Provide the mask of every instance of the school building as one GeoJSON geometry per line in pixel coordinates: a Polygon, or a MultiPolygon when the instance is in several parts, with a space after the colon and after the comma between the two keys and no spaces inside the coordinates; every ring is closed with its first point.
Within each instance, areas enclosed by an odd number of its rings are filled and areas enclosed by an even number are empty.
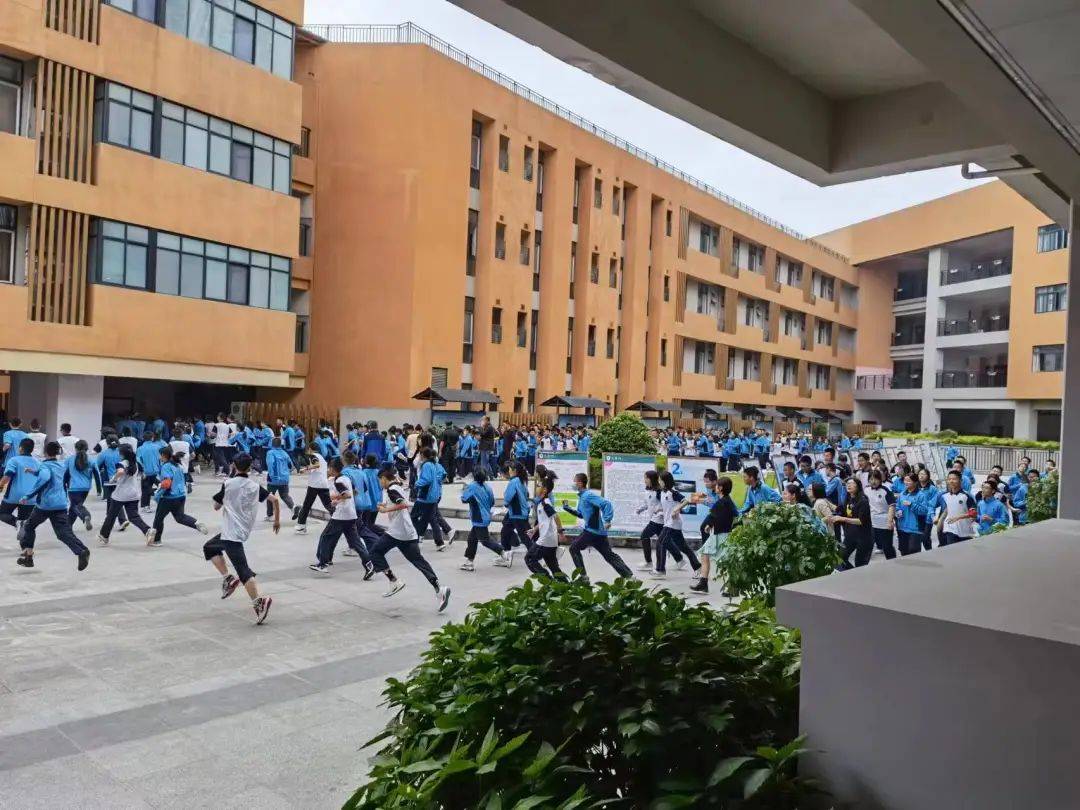
{"type": "Polygon", "coordinates": [[[949,427],[966,411],[988,417],[987,430],[1049,432],[1062,384],[1052,349],[1063,344],[1064,316],[1024,311],[1040,288],[1065,280],[1065,250],[1037,252],[1035,234],[1050,221],[998,183],[809,240],[412,26],[300,26],[303,0],[0,0],[0,283],[0,369],[8,373],[8,412],[93,435],[103,419],[132,411],[167,416],[223,410],[234,402],[272,402],[399,422],[426,418],[431,403],[413,398],[428,388],[470,401],[437,406],[552,415],[554,399],[621,409],[654,406],[722,416],[756,409],[777,419],[798,413],[879,421],[887,426],[949,427]],[[987,330],[937,335],[938,320],[998,325],[1003,310],[1046,370],[1020,370],[1022,346],[987,330]],[[968,277],[980,261],[1008,257],[1009,273],[968,277]],[[894,343],[892,334],[917,320],[925,326],[921,343],[894,343]],[[918,273],[928,293],[914,300],[893,292],[918,273]],[[916,353],[934,384],[907,389],[916,353]],[[965,284],[933,281],[962,260],[965,284]]]}

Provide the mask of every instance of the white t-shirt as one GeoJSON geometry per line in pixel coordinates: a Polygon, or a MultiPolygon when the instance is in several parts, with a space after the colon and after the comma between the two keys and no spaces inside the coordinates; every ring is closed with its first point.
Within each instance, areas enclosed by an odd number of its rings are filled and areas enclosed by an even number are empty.
{"type": "MultiPolygon", "coordinates": [[[[112,495],[112,500],[124,502],[137,501],[141,498],[141,484],[140,482],[141,474],[137,472],[131,475],[125,474],[118,479],[115,489],[112,495]]],[[[125,469],[122,464],[117,470],[125,469]]]]}
{"type": "Polygon", "coordinates": [[[682,530],[683,526],[681,512],[676,512],[675,508],[684,498],[683,494],[675,490],[666,490],[661,493],[661,505],[664,528],[676,530],[682,530]]]}
{"type": "Polygon", "coordinates": [[[877,488],[867,487],[864,491],[870,506],[872,528],[881,529],[889,529],[888,513],[889,508],[896,500],[891,490],[883,485],[877,488]]]}
{"type": "Polygon", "coordinates": [[[663,524],[663,510],[658,492],[646,489],[643,494],[640,512],[646,515],[646,519],[650,522],[663,524]]]}
{"type": "Polygon", "coordinates": [[[61,445],[63,457],[66,457],[75,455],[75,444],[80,440],[74,436],[58,436],[56,440],[61,445]]]}
{"type": "Polygon", "coordinates": [[[129,446],[134,450],[136,450],[138,446],[138,440],[133,436],[126,436],[120,438],[118,444],[125,444],[129,446]]]}
{"type": "Polygon", "coordinates": [[[974,509],[976,505],[974,499],[964,492],[952,493],[946,491],[941,493],[941,498],[946,504],[945,520],[942,531],[962,537],[969,538],[975,536],[974,521],[967,516],[969,509],[974,509]],[[958,517],[962,518],[950,524],[949,519],[958,517]]]}
{"type": "Polygon", "coordinates": [[[327,475],[327,463],[324,457],[318,453],[314,453],[311,457],[313,461],[312,468],[309,473],[308,487],[314,489],[329,489],[329,483],[327,475]]]}
{"type": "MultiPolygon", "coordinates": [[[[388,521],[387,534],[398,540],[405,541],[419,540],[415,527],[412,522],[408,507],[388,514],[388,521]]],[[[393,484],[386,491],[386,498],[393,504],[403,504],[409,505],[408,498],[399,484],[393,484]]]]}
{"type": "Polygon", "coordinates": [[[222,540],[243,543],[249,538],[258,514],[258,505],[266,500],[269,494],[268,490],[246,476],[238,475],[226,480],[217,494],[213,498],[215,502],[222,504],[222,528],[220,534],[222,540]]]}
{"type": "Polygon", "coordinates": [[[214,447],[227,447],[229,443],[230,431],[229,424],[225,422],[218,422],[213,425],[214,439],[214,447]]]}
{"type": "Polygon", "coordinates": [[[558,546],[558,530],[559,520],[558,515],[549,498],[546,498],[537,505],[537,525],[539,530],[536,541],[539,546],[553,548],[558,546]]]}
{"type": "Polygon", "coordinates": [[[40,460],[44,460],[45,456],[44,451],[45,443],[47,438],[45,433],[39,432],[30,432],[26,435],[34,442],[34,447],[31,454],[33,459],[40,460]]]}
{"type": "Polygon", "coordinates": [[[180,439],[169,440],[169,445],[174,455],[178,453],[184,453],[183,466],[185,472],[190,472],[192,460],[192,452],[190,444],[187,441],[180,439]]]}
{"type": "Polygon", "coordinates": [[[347,476],[341,475],[334,480],[335,489],[340,493],[347,495],[348,497],[335,503],[331,519],[338,520],[355,521],[357,517],[353,492],[352,482],[347,476]]]}

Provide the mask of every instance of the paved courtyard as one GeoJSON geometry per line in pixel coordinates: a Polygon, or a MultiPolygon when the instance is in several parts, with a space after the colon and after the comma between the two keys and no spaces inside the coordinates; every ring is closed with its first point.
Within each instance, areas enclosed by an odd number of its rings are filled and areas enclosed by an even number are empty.
{"type": "MultiPolygon", "coordinates": [[[[418,572],[394,554],[389,560],[408,587],[391,599],[384,599],[385,578],[363,582],[359,560],[338,555],[333,575],[326,578],[308,571],[322,523],[310,520],[310,534],[297,536],[287,519],[278,537],[262,522],[248,545],[248,556],[264,591],[275,598],[268,623],[255,627],[249,602],[241,588],[227,602],[220,599],[219,578],[200,553],[204,536],[167,521],[162,548],[148,548],[136,529],[113,534],[110,546],[99,548],[95,532],[78,531],[93,553],[88,570],[77,574],[73,555],[42,527],[34,570],[17,567],[15,532],[0,526],[0,808],[337,808],[364,779],[373,750],[359,750],[384,724],[389,714],[380,704],[385,677],[405,674],[416,661],[433,629],[464,616],[470,603],[496,597],[529,574],[522,564],[509,570],[488,565],[491,554],[480,548],[476,573],[459,572],[464,543],[438,554],[428,540],[424,551],[454,596],[446,613],[436,615],[433,593],[418,572]]],[[[220,520],[208,501],[219,484],[202,477],[188,501],[188,510],[216,531],[220,520]]],[[[598,555],[589,553],[585,562],[594,579],[608,578],[612,572],[598,555]]],[[[96,527],[103,518],[104,502],[90,501],[96,527]]],[[[683,592],[688,582],[679,571],[667,583],[683,592]]],[[[621,552],[633,568],[641,560],[638,550],[621,552]]],[[[446,500],[457,501],[456,488],[447,488],[446,500]]],[[[293,493],[304,491],[302,479],[294,479],[293,493]]]]}

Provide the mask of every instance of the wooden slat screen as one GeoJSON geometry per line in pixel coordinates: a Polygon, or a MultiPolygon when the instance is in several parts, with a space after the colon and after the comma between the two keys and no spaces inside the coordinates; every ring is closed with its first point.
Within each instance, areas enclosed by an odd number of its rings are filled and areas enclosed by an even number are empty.
{"type": "Polygon", "coordinates": [[[89,215],[82,213],[36,204],[32,205],[28,252],[28,319],[34,321],[81,326],[87,325],[89,215]]]}
{"type": "Polygon", "coordinates": [[[687,249],[689,238],[689,219],[690,213],[688,209],[680,206],[679,215],[677,254],[679,259],[687,259],[687,249]]]}
{"type": "Polygon", "coordinates": [[[96,45],[99,37],[99,20],[101,0],[45,0],[43,8],[46,27],[96,45]]]}
{"type": "Polygon", "coordinates": [[[247,423],[261,420],[273,426],[278,416],[285,420],[295,420],[303,429],[309,442],[315,435],[320,419],[326,420],[338,431],[340,415],[335,409],[320,406],[270,402],[245,402],[239,404],[242,408],[241,420],[247,423]]]}
{"type": "Polygon", "coordinates": [[[92,151],[93,139],[92,134],[95,79],[93,75],[50,60],[42,60],[38,78],[35,103],[39,122],[37,129],[38,173],[46,175],[86,183],[93,183],[92,151]]]}

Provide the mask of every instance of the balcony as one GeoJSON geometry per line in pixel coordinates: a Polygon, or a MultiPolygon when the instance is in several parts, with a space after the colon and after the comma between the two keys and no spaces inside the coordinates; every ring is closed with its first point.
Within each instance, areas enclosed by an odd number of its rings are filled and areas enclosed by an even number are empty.
{"type": "Polygon", "coordinates": [[[856,391],[889,391],[897,389],[904,390],[919,389],[922,385],[922,374],[893,375],[881,374],[874,375],[859,375],[856,379],[856,391]]]}
{"type": "Polygon", "coordinates": [[[945,389],[974,388],[984,389],[989,388],[1005,388],[1007,384],[1007,368],[999,368],[979,372],[969,371],[939,371],[936,376],[936,387],[945,389]]]}
{"type": "Polygon", "coordinates": [[[912,328],[907,328],[899,330],[893,333],[891,343],[893,347],[920,345],[924,343],[925,337],[925,327],[922,325],[912,328]]]}
{"type": "Polygon", "coordinates": [[[927,294],[927,284],[924,279],[920,282],[912,283],[909,282],[895,288],[893,298],[894,302],[908,301],[921,298],[925,298],[927,294]]]}
{"type": "Polygon", "coordinates": [[[1011,274],[1011,258],[1001,258],[974,262],[967,267],[951,267],[941,272],[940,283],[946,285],[994,278],[1011,274]]]}
{"type": "Polygon", "coordinates": [[[1007,312],[985,312],[970,318],[948,319],[939,319],[937,325],[937,336],[952,336],[1000,332],[1009,330],[1009,316],[1007,312]]]}

